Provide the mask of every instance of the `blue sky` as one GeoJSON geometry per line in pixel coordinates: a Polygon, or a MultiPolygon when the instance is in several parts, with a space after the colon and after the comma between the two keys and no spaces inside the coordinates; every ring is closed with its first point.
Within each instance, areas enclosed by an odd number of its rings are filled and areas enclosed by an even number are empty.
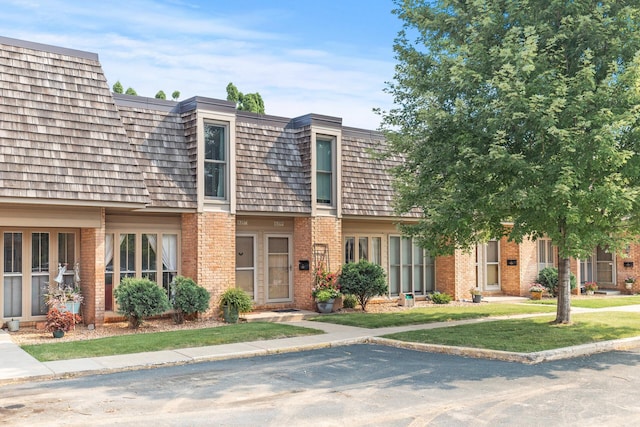
{"type": "Polygon", "coordinates": [[[162,88],[169,98],[173,90],[180,90],[182,100],[194,95],[225,99],[227,83],[232,82],[243,92],[260,92],[265,102],[267,114],[290,117],[313,113],[341,117],[344,125],[372,129],[378,128],[380,118],[371,111],[374,107],[391,108],[391,97],[383,92],[386,81],[393,79],[394,67],[393,41],[402,24],[391,12],[394,6],[391,0],[273,0],[139,0],[72,1],[68,0],[4,0],[0,17],[0,35],[98,53],[110,87],[119,80],[125,88],[133,87],[139,95],[152,97],[162,88]]]}

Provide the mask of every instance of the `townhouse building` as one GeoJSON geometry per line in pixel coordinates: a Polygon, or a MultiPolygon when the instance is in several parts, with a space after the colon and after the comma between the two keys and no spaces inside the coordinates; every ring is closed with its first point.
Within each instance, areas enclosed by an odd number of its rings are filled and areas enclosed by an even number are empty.
{"type": "MultiPolygon", "coordinates": [[[[257,309],[315,308],[311,295],[314,268],[322,263],[334,272],[344,263],[365,259],[383,265],[389,285],[389,300],[411,292],[418,298],[435,291],[446,292],[458,299],[467,298],[470,286],[498,294],[525,295],[540,268],[556,263],[553,245],[548,239],[518,244],[501,240],[478,246],[475,252],[434,258],[398,232],[397,222],[415,220],[415,216],[399,217],[393,212],[393,190],[389,170],[399,159],[379,159],[373,154],[385,144],[382,133],[344,126],[341,118],[314,113],[288,118],[237,111],[232,102],[197,96],[179,102],[111,93],[97,54],[0,37],[0,234],[3,253],[0,262],[0,318],[34,322],[46,318],[45,293],[64,265],[63,282],[78,281],[85,299],[82,312],[86,323],[100,324],[119,318],[113,292],[124,277],[147,277],[167,289],[175,275],[189,276],[212,293],[212,306],[206,316],[217,316],[216,299],[229,287],[241,287],[253,297],[257,309]]],[[[573,262],[581,281],[596,281],[615,290],[635,269],[633,262],[638,248],[630,248],[624,258],[596,249],[591,259],[573,262]]]]}

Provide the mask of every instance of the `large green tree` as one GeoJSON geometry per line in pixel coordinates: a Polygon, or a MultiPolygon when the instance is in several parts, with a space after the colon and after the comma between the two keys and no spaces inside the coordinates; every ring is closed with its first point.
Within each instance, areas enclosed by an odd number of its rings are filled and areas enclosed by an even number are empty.
{"type": "Polygon", "coordinates": [[[435,254],[451,253],[457,249],[471,249],[480,242],[505,236],[514,241],[549,236],[558,247],[560,279],[556,323],[570,323],[570,258],[588,256],[598,244],[616,252],[640,233],[640,142],[637,124],[640,116],[640,20],[640,10],[638,1],[546,0],[472,0],[460,1],[396,0],[395,12],[405,25],[393,44],[398,62],[394,80],[387,85],[396,107],[383,114],[383,127],[387,132],[390,154],[400,154],[405,160],[396,170],[397,209],[401,214],[416,208],[422,212],[419,222],[402,227],[435,254]]]}
{"type": "Polygon", "coordinates": [[[265,114],[265,108],[263,100],[261,96],[258,92],[244,94],[238,90],[236,86],[231,82],[226,86],[227,96],[227,100],[235,102],[238,110],[256,112],[254,113],[265,114]]]}

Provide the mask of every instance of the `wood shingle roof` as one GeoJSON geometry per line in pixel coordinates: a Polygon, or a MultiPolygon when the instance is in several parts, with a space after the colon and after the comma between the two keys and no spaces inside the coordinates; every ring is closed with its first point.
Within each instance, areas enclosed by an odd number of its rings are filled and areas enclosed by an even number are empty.
{"type": "Polygon", "coordinates": [[[51,203],[68,200],[91,204],[123,204],[146,205],[149,201],[149,195],[103,73],[97,55],[0,37],[0,198],[21,199],[51,199],[51,203]]]}
{"type": "Polygon", "coordinates": [[[236,150],[237,210],[250,212],[299,213],[310,213],[311,208],[310,177],[309,165],[304,163],[304,152],[308,150],[309,132],[308,128],[294,129],[276,125],[275,123],[260,125],[248,121],[236,123],[236,150]]]}

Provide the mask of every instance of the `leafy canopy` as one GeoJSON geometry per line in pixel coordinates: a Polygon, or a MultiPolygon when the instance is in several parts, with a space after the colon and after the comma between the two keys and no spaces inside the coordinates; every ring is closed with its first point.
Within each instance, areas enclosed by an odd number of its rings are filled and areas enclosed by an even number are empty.
{"type": "Polygon", "coordinates": [[[637,1],[504,1],[488,0],[458,1],[396,0],[396,13],[405,25],[393,44],[398,61],[394,81],[387,85],[397,107],[383,114],[383,126],[387,132],[391,153],[403,155],[405,162],[395,170],[398,213],[406,213],[417,207],[423,214],[419,223],[404,226],[404,231],[418,238],[423,246],[438,254],[472,248],[476,243],[505,235],[518,242],[527,237],[549,236],[559,248],[561,258],[586,256],[598,244],[617,250],[639,232],[640,168],[638,125],[640,114],[640,37],[637,1]]]}

